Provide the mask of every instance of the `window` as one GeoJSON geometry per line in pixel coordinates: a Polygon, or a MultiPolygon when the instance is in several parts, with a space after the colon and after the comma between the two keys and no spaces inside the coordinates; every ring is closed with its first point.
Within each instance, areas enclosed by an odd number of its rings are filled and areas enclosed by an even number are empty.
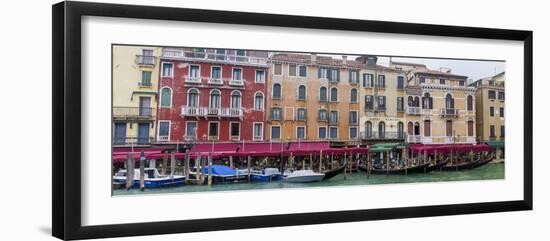
{"type": "Polygon", "coordinates": [[[303,65],[300,65],[299,68],[299,76],[302,77],[307,77],[307,66],[303,65]]]}
{"type": "Polygon", "coordinates": [[[398,137],[399,139],[403,139],[404,137],[404,124],[402,122],[398,122],[398,137]]]}
{"type": "Polygon", "coordinates": [[[254,123],[254,128],[253,132],[254,136],[253,135],[254,140],[262,140],[263,138],[263,123],[254,123]]]}
{"type": "Polygon", "coordinates": [[[170,126],[170,122],[168,121],[159,121],[159,127],[158,125],[159,131],[158,136],[159,134],[159,139],[167,140],[169,137],[170,126]]]}
{"type": "Polygon", "coordinates": [[[221,104],[221,94],[219,90],[215,89],[210,92],[210,98],[209,107],[212,108],[220,108],[221,104]]]}
{"type": "Polygon", "coordinates": [[[467,110],[469,111],[473,111],[473,97],[470,95],[468,95],[467,98],[467,110]]]}
{"type": "Polygon", "coordinates": [[[454,109],[454,100],[452,96],[450,95],[452,94],[447,94],[445,100],[445,105],[446,109],[454,109]]]}
{"type": "Polygon", "coordinates": [[[142,79],[140,85],[140,86],[144,86],[149,87],[152,85],[151,82],[151,71],[142,71],[142,79]]]}
{"type": "Polygon", "coordinates": [[[425,109],[432,109],[433,105],[433,100],[429,93],[425,93],[423,97],[422,98],[422,108],[425,109]]]}
{"type": "Polygon", "coordinates": [[[446,136],[448,137],[452,137],[453,135],[453,131],[452,120],[447,120],[446,123],[446,136]]]}
{"type": "Polygon", "coordinates": [[[331,69],[329,73],[329,80],[333,82],[339,82],[340,80],[340,71],[336,69],[331,69]]]}
{"type": "Polygon", "coordinates": [[[424,136],[431,136],[431,121],[429,120],[424,120],[424,136]]]}
{"type": "Polygon", "coordinates": [[[357,134],[357,127],[350,127],[349,132],[349,138],[352,139],[356,139],[358,135],[357,134]]]}
{"type": "Polygon", "coordinates": [[[241,92],[236,90],[235,90],[231,93],[230,106],[231,108],[236,109],[240,109],[241,107],[241,92]]]}
{"type": "Polygon", "coordinates": [[[190,65],[189,76],[190,78],[197,79],[200,77],[200,66],[198,65],[190,65]]]}
{"type": "Polygon", "coordinates": [[[366,110],[370,110],[374,109],[374,105],[373,96],[371,95],[366,95],[365,98],[365,106],[366,110]]]}
{"type": "Polygon", "coordinates": [[[143,58],[142,63],[145,64],[153,65],[154,63],[153,50],[148,49],[150,50],[143,49],[142,52],[143,58]]]}
{"type": "Polygon", "coordinates": [[[358,124],[357,111],[350,111],[349,114],[349,123],[353,125],[354,125],[358,124]]]}
{"type": "Polygon", "coordinates": [[[495,111],[494,107],[490,107],[490,117],[494,117],[495,115],[495,111]]]}
{"type": "Polygon", "coordinates": [[[379,75],[378,78],[377,87],[380,88],[385,88],[385,76],[383,75],[379,75]]]}
{"type": "Polygon", "coordinates": [[[162,63],[162,77],[173,77],[173,63],[162,63]]]}
{"type": "Polygon", "coordinates": [[[242,69],[240,68],[233,68],[232,75],[232,79],[235,80],[242,80],[242,69]]]}
{"type": "Polygon", "coordinates": [[[498,99],[500,100],[504,100],[505,98],[505,93],[500,91],[498,93],[498,99]]]}
{"type": "Polygon", "coordinates": [[[271,110],[271,119],[274,120],[281,120],[281,108],[279,107],[272,107],[271,110]]]}
{"type": "Polygon", "coordinates": [[[492,138],[496,137],[495,132],[495,127],[494,125],[490,125],[490,137],[492,138]]]}
{"type": "Polygon", "coordinates": [[[403,112],[404,110],[404,97],[397,97],[397,111],[399,112],[403,112]]]}
{"type": "Polygon", "coordinates": [[[254,110],[261,111],[265,110],[264,109],[264,97],[263,93],[259,92],[258,91],[255,95],[254,104],[254,110]]]}
{"type": "Polygon", "coordinates": [[[385,138],[385,123],[383,122],[379,122],[378,129],[379,138],[383,138],[381,139],[385,138]]]}
{"type": "Polygon", "coordinates": [[[215,66],[211,68],[211,79],[221,80],[222,78],[222,72],[221,67],[217,66],[215,66]]]}
{"type": "Polygon", "coordinates": [[[474,136],[474,122],[472,121],[468,121],[467,131],[468,136],[474,136]]]}
{"type": "Polygon", "coordinates": [[[464,86],[465,85],[465,81],[461,80],[459,82],[459,86],[464,86]]]}
{"type": "Polygon", "coordinates": [[[489,90],[488,93],[488,97],[491,101],[492,100],[496,99],[496,92],[492,90],[489,90]]]}
{"type": "Polygon", "coordinates": [[[278,83],[274,83],[276,84],[273,84],[272,94],[272,98],[275,99],[281,99],[281,85],[278,83]]]}
{"type": "Polygon", "coordinates": [[[404,89],[404,77],[402,76],[398,76],[397,79],[397,89],[402,90],[404,89]]]}
{"type": "Polygon", "coordinates": [[[294,64],[289,64],[288,75],[291,76],[296,76],[297,70],[297,66],[294,64]]]}
{"type": "Polygon", "coordinates": [[[365,124],[365,131],[364,138],[372,138],[372,123],[370,121],[366,121],[365,124]]]}
{"type": "Polygon", "coordinates": [[[170,108],[171,106],[172,94],[172,90],[168,87],[163,87],[161,90],[161,95],[160,99],[161,103],[160,107],[163,108],[170,108]]]}
{"type": "Polygon", "coordinates": [[[330,93],[330,101],[333,102],[337,102],[338,100],[338,89],[336,87],[332,87],[330,93]]]}
{"type": "Polygon", "coordinates": [[[296,138],[299,139],[305,139],[306,137],[305,128],[304,126],[300,126],[296,128],[296,138]]]}
{"type": "Polygon", "coordinates": [[[506,126],[502,125],[500,127],[500,137],[503,139],[505,136],[505,127],[506,126]]]}
{"type": "Polygon", "coordinates": [[[215,55],[217,60],[225,60],[226,56],[226,50],[224,49],[217,49],[216,51],[216,55],[215,55]]]}
{"type": "Polygon", "coordinates": [[[353,88],[350,91],[350,102],[353,103],[357,103],[358,99],[358,94],[357,89],[353,88]]]}
{"type": "Polygon", "coordinates": [[[326,109],[320,109],[318,113],[318,118],[319,120],[324,121],[328,120],[327,111],[326,109]]]}
{"type": "Polygon", "coordinates": [[[380,110],[384,111],[386,108],[386,100],[385,102],[386,97],[384,96],[378,96],[378,110],[380,110]]]}
{"type": "Polygon", "coordinates": [[[374,87],[373,86],[373,74],[363,74],[363,87],[368,88],[374,87]]]}
{"type": "Polygon", "coordinates": [[[258,83],[265,83],[265,70],[256,70],[255,73],[255,82],[258,83]]]}
{"type": "Polygon", "coordinates": [[[318,139],[326,139],[327,137],[327,127],[319,127],[318,132],[318,139]]]}
{"type": "Polygon", "coordinates": [[[192,121],[188,121],[187,123],[186,121],[186,130],[185,134],[187,138],[196,138],[197,136],[197,122],[192,121]]]}
{"type": "Polygon", "coordinates": [[[209,131],[208,135],[210,138],[211,139],[217,139],[219,134],[219,123],[217,122],[209,122],[209,131]]]}
{"type": "Polygon", "coordinates": [[[330,127],[329,130],[329,135],[330,139],[337,139],[338,137],[338,127],[330,127]]]}
{"type": "Polygon", "coordinates": [[[322,101],[327,101],[327,88],[325,87],[320,87],[319,94],[319,100],[322,101]]]}
{"type": "Polygon", "coordinates": [[[445,79],[441,79],[439,80],[440,84],[441,85],[445,85],[446,83],[445,79]]]}
{"type": "Polygon", "coordinates": [[[280,75],[278,76],[282,75],[282,64],[274,64],[274,75],[280,75]]]}
{"type": "Polygon", "coordinates": [[[306,89],[305,85],[300,85],[298,88],[298,100],[306,100],[306,89]]]}
{"type": "Polygon", "coordinates": [[[355,84],[357,83],[358,79],[358,71],[354,70],[350,70],[349,73],[349,82],[355,84]]]}
{"type": "Polygon", "coordinates": [[[240,123],[236,122],[231,122],[230,125],[230,132],[231,138],[232,140],[236,140],[240,139],[240,123]]]}
{"type": "Polygon", "coordinates": [[[298,108],[297,111],[297,120],[300,120],[305,121],[306,119],[307,114],[307,110],[304,108],[298,108]]]}
{"type": "Polygon", "coordinates": [[[328,69],[326,68],[319,68],[318,73],[318,78],[323,79],[328,79],[328,69]]]}
{"type": "Polygon", "coordinates": [[[338,112],[336,111],[330,111],[330,117],[329,122],[332,123],[338,123],[338,112]]]}
{"type": "Polygon", "coordinates": [[[279,126],[271,126],[271,138],[274,139],[280,139],[281,137],[281,132],[280,128],[282,127],[279,126]]]}
{"type": "Polygon", "coordinates": [[[500,117],[504,117],[504,107],[500,107],[499,110],[499,115],[500,117]]]}
{"type": "Polygon", "coordinates": [[[426,78],[424,77],[419,77],[419,83],[422,84],[426,82],[426,78]]]}
{"type": "Polygon", "coordinates": [[[191,89],[189,89],[188,93],[187,106],[190,107],[198,107],[199,105],[199,92],[197,89],[193,88],[191,89]]]}

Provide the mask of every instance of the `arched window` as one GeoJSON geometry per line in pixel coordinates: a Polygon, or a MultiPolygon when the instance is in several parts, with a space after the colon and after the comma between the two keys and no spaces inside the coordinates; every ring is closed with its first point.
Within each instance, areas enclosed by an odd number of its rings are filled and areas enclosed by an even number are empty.
{"type": "Polygon", "coordinates": [[[198,107],[199,105],[199,92],[197,89],[193,88],[191,89],[189,89],[188,93],[187,106],[190,107],[198,107]]]}
{"type": "Polygon", "coordinates": [[[383,122],[379,122],[378,129],[379,134],[379,138],[383,139],[384,137],[385,139],[385,123],[383,122]]]}
{"type": "Polygon", "coordinates": [[[319,93],[319,97],[320,101],[326,101],[328,100],[327,95],[327,88],[323,86],[324,87],[320,87],[319,93]]]}
{"type": "Polygon", "coordinates": [[[231,100],[230,102],[231,106],[229,106],[233,109],[240,109],[241,107],[241,92],[237,90],[233,90],[231,94],[231,100]]]}
{"type": "Polygon", "coordinates": [[[281,99],[281,85],[278,83],[274,83],[276,84],[273,84],[272,94],[272,98],[275,99],[281,99]]]}
{"type": "Polygon", "coordinates": [[[408,96],[407,102],[409,107],[413,107],[414,105],[414,101],[412,96],[408,96]]]}
{"type": "Polygon", "coordinates": [[[414,135],[414,126],[412,122],[408,122],[408,126],[407,129],[408,135],[414,135]]]}
{"type": "Polygon", "coordinates": [[[432,98],[429,93],[425,93],[422,99],[422,108],[425,109],[432,109],[433,104],[432,102],[432,98]]]}
{"type": "Polygon", "coordinates": [[[332,87],[330,91],[330,101],[333,102],[337,102],[338,100],[338,89],[336,87],[332,87]]]}
{"type": "Polygon", "coordinates": [[[420,107],[419,98],[417,95],[414,99],[414,106],[416,107],[420,107]]]}
{"type": "Polygon", "coordinates": [[[161,107],[171,108],[172,94],[172,90],[168,87],[163,87],[161,91],[161,107]]]}
{"type": "Polygon", "coordinates": [[[300,85],[298,88],[298,100],[305,100],[306,98],[306,89],[305,85],[300,85]]]}
{"type": "Polygon", "coordinates": [[[221,94],[219,90],[215,89],[210,92],[210,100],[209,107],[212,108],[220,108],[221,104],[221,94]]]}
{"type": "Polygon", "coordinates": [[[365,138],[372,138],[372,123],[370,121],[366,121],[365,124],[365,138]]]}
{"type": "Polygon", "coordinates": [[[398,122],[398,126],[397,124],[398,130],[398,138],[400,139],[404,138],[404,124],[402,122],[398,122]]]}
{"type": "Polygon", "coordinates": [[[264,96],[262,92],[256,92],[254,100],[254,110],[263,111],[264,109],[264,96]]]}
{"type": "Polygon", "coordinates": [[[431,121],[429,120],[424,120],[424,136],[429,137],[427,136],[431,136],[431,121]]]}
{"type": "Polygon", "coordinates": [[[358,95],[357,90],[358,89],[352,88],[350,92],[350,102],[353,103],[357,103],[358,99],[358,95]]]}
{"type": "Polygon", "coordinates": [[[473,99],[472,95],[468,95],[467,98],[467,110],[469,111],[473,111],[473,99]]]}
{"type": "Polygon", "coordinates": [[[454,109],[454,99],[453,99],[451,94],[446,94],[445,101],[445,105],[446,109],[454,109]]]}
{"type": "Polygon", "coordinates": [[[420,124],[417,122],[415,122],[414,127],[414,135],[418,135],[416,136],[420,135],[420,124]]]}

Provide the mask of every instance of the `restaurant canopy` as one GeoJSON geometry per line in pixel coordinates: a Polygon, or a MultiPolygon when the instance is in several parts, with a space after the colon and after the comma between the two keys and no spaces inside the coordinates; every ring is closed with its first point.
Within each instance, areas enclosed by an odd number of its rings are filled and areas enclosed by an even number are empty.
{"type": "Polygon", "coordinates": [[[505,145],[504,141],[486,141],[486,144],[494,148],[504,148],[505,146],[505,145]]]}
{"type": "Polygon", "coordinates": [[[476,152],[491,151],[494,149],[490,146],[485,144],[479,144],[475,145],[471,144],[440,144],[442,145],[434,144],[427,145],[419,144],[409,145],[409,147],[412,153],[421,155],[425,154],[429,155],[437,153],[440,154],[444,154],[452,152],[469,152],[471,151],[476,152]]]}
{"type": "Polygon", "coordinates": [[[393,151],[397,149],[401,144],[399,143],[382,143],[373,145],[369,148],[369,152],[372,153],[380,152],[393,151]]]}

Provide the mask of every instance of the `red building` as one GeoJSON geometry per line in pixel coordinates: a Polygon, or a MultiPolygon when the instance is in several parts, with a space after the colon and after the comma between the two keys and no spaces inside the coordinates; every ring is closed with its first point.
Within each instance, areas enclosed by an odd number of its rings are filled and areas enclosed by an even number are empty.
{"type": "Polygon", "coordinates": [[[173,48],[165,48],[160,59],[159,104],[157,123],[158,127],[157,140],[161,142],[171,142],[196,140],[201,141],[209,141],[213,140],[222,142],[233,141],[262,141],[264,137],[264,125],[266,118],[266,107],[268,64],[268,53],[260,51],[230,50],[220,49],[173,48]]]}

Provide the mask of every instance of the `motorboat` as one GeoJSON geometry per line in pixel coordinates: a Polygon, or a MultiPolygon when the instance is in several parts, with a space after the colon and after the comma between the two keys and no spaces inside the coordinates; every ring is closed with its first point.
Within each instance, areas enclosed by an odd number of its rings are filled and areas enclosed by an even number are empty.
{"type": "Polygon", "coordinates": [[[320,173],[316,173],[311,170],[296,170],[298,171],[294,171],[286,176],[284,180],[288,182],[300,183],[315,182],[322,181],[325,175],[326,174],[320,173]]]}
{"type": "Polygon", "coordinates": [[[270,181],[281,180],[283,179],[283,175],[281,173],[278,168],[266,168],[263,170],[251,170],[251,181],[270,181]]]}
{"type": "MultiPolygon", "coordinates": [[[[144,182],[145,188],[166,187],[171,186],[175,186],[184,185],[185,177],[181,175],[161,175],[156,168],[144,168],[144,182]]],[[[126,183],[127,175],[127,169],[121,169],[115,173],[112,180],[114,185],[118,187],[125,187],[126,183]]],[[[133,187],[140,188],[140,169],[134,169],[133,179],[134,179],[133,187]]]]}

